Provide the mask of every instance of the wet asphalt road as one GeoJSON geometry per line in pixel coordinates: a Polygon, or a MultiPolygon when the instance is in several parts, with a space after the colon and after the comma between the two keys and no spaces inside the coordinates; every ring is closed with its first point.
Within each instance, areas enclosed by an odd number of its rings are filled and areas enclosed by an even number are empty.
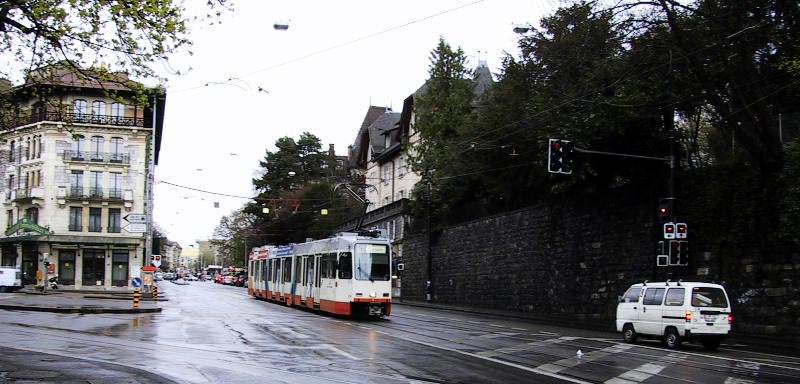
{"type": "Polygon", "coordinates": [[[161,283],[169,301],[160,303],[164,311],[152,314],[65,314],[19,311],[0,311],[0,335],[13,350],[5,350],[0,361],[0,383],[26,383],[39,374],[44,382],[154,383],[163,382],[200,383],[550,383],[574,382],[581,383],[800,383],[800,358],[743,351],[724,345],[718,352],[708,353],[690,345],[679,351],[669,351],[654,342],[641,342],[634,345],[619,343],[619,335],[540,325],[516,319],[402,305],[396,305],[391,316],[383,320],[363,321],[327,316],[250,298],[245,289],[209,283],[196,282],[183,286],[161,283]]]}

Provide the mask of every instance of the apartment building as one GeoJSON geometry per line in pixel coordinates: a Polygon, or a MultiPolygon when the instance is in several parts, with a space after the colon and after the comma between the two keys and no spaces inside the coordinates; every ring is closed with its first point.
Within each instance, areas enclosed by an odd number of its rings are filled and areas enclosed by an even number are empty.
{"type": "Polygon", "coordinates": [[[10,88],[4,92],[11,105],[3,110],[3,123],[0,127],[0,201],[5,212],[0,217],[0,227],[5,229],[0,241],[1,264],[21,267],[26,284],[39,284],[49,276],[57,275],[60,289],[129,290],[131,276],[144,265],[146,225],[142,222],[148,208],[147,179],[151,171],[148,162],[157,163],[166,97],[155,89],[145,89],[148,105],[141,105],[125,74],[90,71],[57,65],[33,71],[24,85],[10,88]]]}

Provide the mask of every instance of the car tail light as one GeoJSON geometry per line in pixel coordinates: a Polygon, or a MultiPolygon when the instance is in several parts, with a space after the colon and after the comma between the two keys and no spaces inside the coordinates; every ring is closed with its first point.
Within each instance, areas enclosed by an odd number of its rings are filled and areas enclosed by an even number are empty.
{"type": "Polygon", "coordinates": [[[728,324],[732,324],[733,320],[733,316],[734,315],[730,314],[728,316],[728,324]]]}
{"type": "Polygon", "coordinates": [[[687,322],[691,322],[693,315],[692,311],[690,310],[686,310],[685,313],[685,321],[687,322]]]}

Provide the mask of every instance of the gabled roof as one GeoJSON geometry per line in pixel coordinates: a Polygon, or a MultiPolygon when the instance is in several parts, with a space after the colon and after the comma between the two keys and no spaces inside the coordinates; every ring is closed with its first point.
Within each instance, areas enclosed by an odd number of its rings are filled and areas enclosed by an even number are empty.
{"type": "Polygon", "coordinates": [[[383,150],[384,139],[382,134],[384,130],[394,128],[394,126],[399,119],[399,113],[391,112],[391,109],[386,107],[370,106],[367,112],[360,128],[354,144],[351,147],[349,155],[350,157],[350,164],[360,168],[366,168],[366,164],[370,160],[367,158],[370,148],[374,154],[383,150]]]}

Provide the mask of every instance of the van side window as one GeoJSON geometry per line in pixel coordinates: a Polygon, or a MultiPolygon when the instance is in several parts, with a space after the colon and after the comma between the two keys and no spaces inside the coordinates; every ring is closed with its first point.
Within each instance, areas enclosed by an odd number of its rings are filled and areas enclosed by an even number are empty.
{"type": "Polygon", "coordinates": [[[684,288],[669,288],[665,300],[665,305],[670,306],[682,306],[684,303],[684,297],[685,292],[684,288]]]}
{"type": "Polygon", "coordinates": [[[661,305],[663,300],[665,289],[663,288],[648,288],[645,293],[643,300],[643,305],[661,305]]]}
{"type": "Polygon", "coordinates": [[[625,303],[629,303],[638,302],[639,297],[642,289],[639,287],[632,287],[628,289],[628,290],[623,296],[620,301],[620,302],[625,303]]]}

